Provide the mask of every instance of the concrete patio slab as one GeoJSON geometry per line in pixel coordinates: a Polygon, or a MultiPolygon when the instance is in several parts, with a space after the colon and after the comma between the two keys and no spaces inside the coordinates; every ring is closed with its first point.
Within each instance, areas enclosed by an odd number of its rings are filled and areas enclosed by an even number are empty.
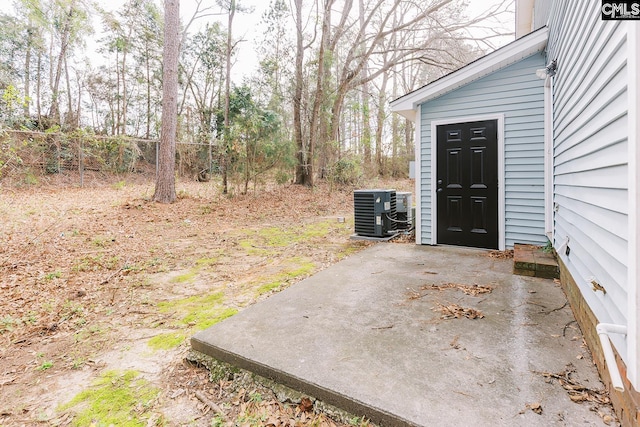
{"type": "Polygon", "coordinates": [[[487,251],[450,247],[429,247],[410,244],[379,243],[285,290],[194,336],[191,341],[193,349],[271,379],[383,425],[446,426],[596,426],[605,424],[588,402],[580,404],[572,402],[566,390],[542,374],[576,370],[570,378],[590,389],[603,388],[561,289],[552,280],[512,275],[512,260],[490,257],[487,251]],[[459,308],[483,318],[443,318],[442,307],[459,308]],[[491,292],[466,295],[461,285],[492,288],[491,292]],[[542,411],[539,415],[530,408],[538,405],[542,411]]]}

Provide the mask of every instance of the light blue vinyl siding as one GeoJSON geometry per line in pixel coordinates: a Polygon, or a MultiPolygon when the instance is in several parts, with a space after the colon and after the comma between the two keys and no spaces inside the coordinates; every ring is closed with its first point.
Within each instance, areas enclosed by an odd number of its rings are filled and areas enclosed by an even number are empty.
{"type": "Polygon", "coordinates": [[[544,67],[544,56],[540,52],[446,94],[422,104],[421,115],[421,175],[422,243],[429,243],[431,239],[432,202],[431,197],[431,121],[436,120],[451,119],[496,114],[504,114],[505,202],[505,227],[506,247],[512,247],[516,243],[545,244],[544,221],[544,108],[543,82],[535,74],[535,70],[544,67]]]}
{"type": "MultiPolygon", "coordinates": [[[[555,245],[556,249],[569,237],[570,255],[560,254],[588,304],[600,322],[627,324],[628,194],[628,158],[627,46],[625,25],[619,21],[604,21],[600,19],[601,2],[597,0],[556,1],[551,14],[548,59],[557,59],[558,71],[554,81],[554,163],[555,245]],[[593,278],[608,292],[594,292],[588,282],[593,278]]],[[[611,336],[619,352],[625,359],[626,345],[622,336],[611,336]]]]}

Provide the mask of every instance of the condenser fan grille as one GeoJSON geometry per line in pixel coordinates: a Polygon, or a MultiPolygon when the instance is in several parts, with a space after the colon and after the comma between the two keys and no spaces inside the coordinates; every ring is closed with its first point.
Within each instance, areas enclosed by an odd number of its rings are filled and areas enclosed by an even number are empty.
{"type": "Polygon", "coordinates": [[[396,194],[395,190],[356,190],[354,193],[354,203],[355,233],[360,236],[377,237],[385,237],[395,233],[396,227],[396,194]]]}

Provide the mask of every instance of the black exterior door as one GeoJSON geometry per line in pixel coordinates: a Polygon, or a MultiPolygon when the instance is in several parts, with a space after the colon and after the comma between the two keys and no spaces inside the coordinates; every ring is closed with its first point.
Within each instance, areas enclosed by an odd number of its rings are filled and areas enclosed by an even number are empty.
{"type": "Polygon", "coordinates": [[[437,243],[492,249],[498,249],[498,168],[497,121],[490,120],[437,126],[437,165],[436,169],[437,213],[437,243]]]}

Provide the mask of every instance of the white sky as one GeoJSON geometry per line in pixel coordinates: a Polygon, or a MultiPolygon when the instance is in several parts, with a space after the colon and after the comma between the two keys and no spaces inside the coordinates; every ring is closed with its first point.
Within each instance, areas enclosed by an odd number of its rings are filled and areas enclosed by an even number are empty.
{"type": "MultiPolygon", "coordinates": [[[[233,25],[233,36],[236,40],[241,39],[245,41],[239,45],[236,62],[233,69],[236,83],[240,83],[243,77],[252,73],[257,68],[256,54],[253,48],[254,42],[258,35],[259,24],[263,14],[269,7],[270,0],[238,0],[239,4],[244,7],[253,9],[253,13],[236,13],[233,25]]],[[[180,10],[181,22],[186,25],[191,19],[197,7],[196,0],[180,0],[180,10]]],[[[211,16],[198,19],[193,22],[189,29],[190,35],[197,32],[204,27],[207,22],[220,21],[226,29],[227,21],[227,16],[211,16]]],[[[103,1],[101,6],[108,11],[118,10],[127,0],[111,0],[107,2],[103,1]]],[[[214,5],[213,11],[217,12],[219,8],[215,5],[215,0],[202,0],[201,9],[210,5],[214,5]]],[[[102,25],[96,16],[96,39],[101,38],[101,31],[102,25]]],[[[161,10],[165,7],[163,0],[155,0],[161,10]]],[[[91,57],[92,62],[101,63],[102,60],[91,57]]],[[[87,49],[88,53],[96,50],[91,46],[87,49]]],[[[7,0],[0,0],[2,2],[7,0]]]]}
{"type": "MultiPolygon", "coordinates": [[[[259,37],[260,23],[263,14],[269,7],[271,0],[238,0],[239,4],[246,7],[253,8],[253,14],[237,13],[234,19],[233,35],[236,40],[241,39],[245,41],[239,45],[236,62],[233,69],[236,83],[240,83],[243,77],[248,76],[257,69],[257,56],[253,46],[259,37]]],[[[196,0],[180,0],[180,7],[181,18],[183,23],[189,22],[196,8],[196,0]]],[[[491,5],[499,2],[502,0],[469,0],[469,15],[479,14],[491,5]]],[[[208,22],[219,20],[225,27],[228,19],[224,16],[212,16],[194,21],[189,30],[191,34],[196,32],[208,22]]],[[[110,0],[107,4],[105,0],[102,6],[109,10],[115,10],[124,4],[126,0],[110,0]]],[[[513,37],[495,42],[499,45],[503,45],[513,40],[513,37]]],[[[508,30],[513,30],[514,25],[511,21],[503,24],[508,30]]],[[[203,5],[215,4],[215,0],[202,0],[203,5]]],[[[163,9],[163,0],[156,0],[159,7],[163,9]]],[[[101,23],[96,22],[96,29],[101,29],[101,23]]],[[[90,48],[88,52],[94,50],[90,48]]],[[[0,0],[2,2],[7,0],[0,0]]]]}

